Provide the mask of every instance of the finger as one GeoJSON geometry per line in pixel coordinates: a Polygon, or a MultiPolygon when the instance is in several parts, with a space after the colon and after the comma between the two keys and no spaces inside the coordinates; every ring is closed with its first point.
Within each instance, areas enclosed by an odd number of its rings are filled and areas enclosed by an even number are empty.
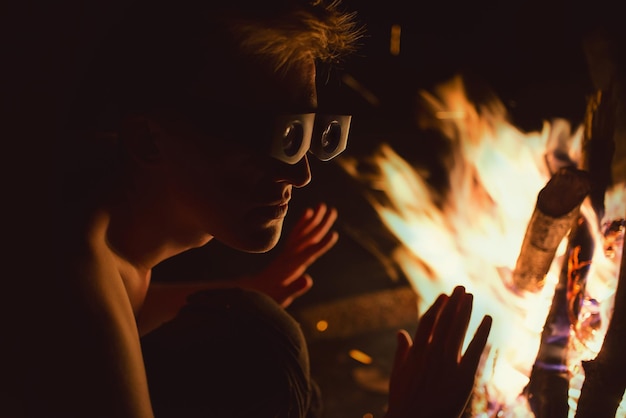
{"type": "Polygon", "coordinates": [[[411,337],[406,330],[402,329],[397,331],[397,345],[396,352],[394,358],[394,366],[404,364],[406,360],[407,356],[412,345],[412,341],[411,337]]]}
{"type": "Polygon", "coordinates": [[[316,244],[300,251],[289,250],[288,247],[266,267],[261,274],[266,277],[268,281],[280,282],[284,284],[288,284],[302,275],[310,265],[334,246],[338,240],[339,236],[337,232],[333,231],[332,233],[324,237],[324,239],[316,244]]]}
{"type": "MultiPolygon", "coordinates": [[[[404,378],[405,373],[402,372],[407,369],[405,367],[412,343],[410,335],[404,330],[402,329],[397,332],[397,345],[392,366],[390,377],[390,391],[395,392],[392,387],[400,386],[401,387],[405,385],[404,378]]],[[[412,373],[412,370],[407,370],[408,373],[412,373]]]]}
{"type": "Polygon", "coordinates": [[[336,221],[338,217],[338,212],[336,208],[328,208],[322,218],[316,227],[311,231],[309,235],[314,239],[316,237],[320,237],[327,234],[336,221]]]}
{"type": "Polygon", "coordinates": [[[302,251],[308,247],[315,245],[321,241],[330,234],[330,231],[337,217],[336,211],[329,211],[323,221],[312,229],[304,236],[297,237],[297,241],[294,241],[295,249],[294,247],[294,252],[302,251]]]}
{"type": "Polygon", "coordinates": [[[322,237],[326,235],[336,221],[338,216],[338,211],[334,208],[328,208],[324,205],[316,215],[311,219],[309,224],[301,231],[300,235],[301,235],[300,239],[304,244],[317,242],[323,238],[322,237]]]}
{"type": "Polygon", "coordinates": [[[412,345],[412,340],[410,336],[406,330],[400,329],[397,333],[397,344],[396,351],[394,357],[394,361],[392,370],[398,371],[403,369],[403,365],[404,365],[407,359],[410,349],[412,345]]]}
{"type": "Polygon", "coordinates": [[[313,245],[309,246],[295,254],[293,260],[302,265],[308,267],[320,257],[331,249],[337,242],[339,238],[339,235],[335,230],[327,235],[320,241],[313,245]]]}
{"type": "Polygon", "coordinates": [[[295,299],[301,296],[310,290],[313,285],[313,280],[311,276],[307,274],[303,274],[295,280],[294,280],[288,285],[284,287],[277,291],[275,299],[281,306],[285,308],[291,304],[295,299]]]}
{"type": "Polygon", "coordinates": [[[311,223],[307,226],[306,233],[304,229],[297,235],[291,236],[289,242],[291,246],[291,252],[296,253],[303,251],[304,249],[321,241],[328,235],[330,230],[337,218],[337,210],[332,209],[327,211],[322,219],[316,224],[311,223]]]}
{"type": "Polygon", "coordinates": [[[452,325],[451,325],[446,344],[446,349],[449,355],[445,357],[454,361],[454,364],[458,364],[461,357],[462,348],[470,321],[473,304],[473,294],[464,294],[460,301],[458,310],[454,316],[452,325]]]}
{"type": "Polygon", "coordinates": [[[488,315],[485,315],[482,320],[466,350],[461,361],[461,369],[466,376],[474,376],[476,372],[478,365],[488,339],[492,325],[492,317],[488,315]]]}
{"type": "Polygon", "coordinates": [[[326,214],[328,209],[327,205],[325,203],[321,202],[314,208],[313,215],[308,221],[304,227],[301,232],[302,235],[306,235],[320,223],[326,214]]]}
{"type": "Polygon", "coordinates": [[[441,311],[445,306],[449,298],[446,294],[440,294],[436,300],[422,316],[419,321],[417,329],[414,336],[412,349],[410,354],[409,367],[413,368],[417,368],[423,357],[430,342],[432,335],[434,329],[441,311]]]}
{"type": "Polygon", "coordinates": [[[437,323],[434,329],[431,341],[436,350],[437,350],[442,354],[453,326],[455,318],[461,303],[465,295],[465,289],[461,286],[457,286],[453,291],[446,305],[437,319],[437,323]]]}
{"type": "Polygon", "coordinates": [[[429,342],[431,338],[433,329],[441,310],[443,309],[449,298],[446,294],[440,294],[433,304],[428,309],[422,316],[419,321],[418,327],[414,336],[414,344],[424,344],[429,342]]]}
{"type": "Polygon", "coordinates": [[[263,274],[271,280],[288,283],[302,275],[306,269],[320,257],[331,249],[335,245],[338,240],[339,236],[337,232],[333,232],[325,237],[322,241],[301,251],[294,251],[286,250],[268,265],[263,274]]]}
{"type": "Polygon", "coordinates": [[[335,209],[329,210],[325,204],[319,204],[311,213],[307,219],[302,218],[300,223],[292,231],[289,235],[287,241],[293,252],[298,252],[308,245],[314,244],[322,238],[331,228],[337,217],[337,212],[335,209]]]}
{"type": "Polygon", "coordinates": [[[306,239],[307,234],[318,224],[323,217],[323,215],[326,211],[326,204],[320,203],[314,208],[307,208],[298,221],[290,231],[287,240],[287,242],[294,246],[299,242],[306,239]]]}
{"type": "Polygon", "coordinates": [[[299,235],[304,228],[309,224],[315,212],[314,208],[307,208],[305,210],[291,230],[290,235],[299,235]]]}

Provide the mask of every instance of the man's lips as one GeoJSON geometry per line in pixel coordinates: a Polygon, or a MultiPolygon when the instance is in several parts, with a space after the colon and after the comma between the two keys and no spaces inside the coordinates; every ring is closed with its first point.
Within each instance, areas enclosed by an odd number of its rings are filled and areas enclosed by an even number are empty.
{"type": "Polygon", "coordinates": [[[288,202],[283,202],[281,203],[274,204],[253,208],[252,212],[254,215],[264,219],[271,220],[276,220],[285,218],[288,210],[288,202]]]}

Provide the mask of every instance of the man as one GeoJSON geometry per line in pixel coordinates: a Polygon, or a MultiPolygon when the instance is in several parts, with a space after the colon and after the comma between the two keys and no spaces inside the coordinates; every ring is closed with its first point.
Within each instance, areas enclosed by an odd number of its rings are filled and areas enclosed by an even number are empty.
{"type": "MultiPolygon", "coordinates": [[[[67,148],[67,160],[83,166],[65,178],[58,256],[60,279],[37,309],[42,315],[36,334],[46,345],[35,350],[16,385],[22,391],[9,407],[14,416],[107,417],[302,417],[316,414],[316,388],[309,378],[306,345],[296,322],[266,294],[237,288],[207,290],[205,283],[177,289],[175,308],[188,302],[171,322],[168,315],[152,323],[148,318],[150,270],[165,259],[215,239],[244,252],[265,252],[276,246],[294,189],[310,182],[309,152],[326,161],[344,150],[349,119],[343,116],[327,118],[317,109],[316,73],[322,64],[333,63],[354,49],[361,33],[353,14],[343,12],[338,2],[293,0],[159,1],[134,3],[98,52],[66,132],[79,139],[67,148]]],[[[490,321],[487,317],[464,356],[459,353],[471,311],[471,297],[459,287],[449,298],[443,294],[420,323],[414,346],[406,332],[399,332],[399,344],[391,384],[389,418],[428,416],[458,416],[469,398],[478,361],[488,335],[490,321]]],[[[299,283],[288,292],[296,295],[310,284],[302,269],[333,245],[336,236],[329,232],[335,212],[319,206],[314,214],[303,215],[304,229],[317,231],[303,239],[310,251],[293,274],[277,279],[277,287],[299,283]]],[[[245,287],[268,292],[258,280],[250,279],[245,287]]]]}

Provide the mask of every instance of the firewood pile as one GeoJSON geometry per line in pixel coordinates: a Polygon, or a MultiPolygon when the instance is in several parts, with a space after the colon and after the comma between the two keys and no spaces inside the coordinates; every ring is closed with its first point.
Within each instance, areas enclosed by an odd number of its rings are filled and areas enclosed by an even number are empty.
{"type": "MultiPolygon", "coordinates": [[[[534,212],[528,226],[513,276],[513,287],[522,292],[537,292],[543,289],[545,278],[561,240],[568,234],[568,243],[549,312],[542,333],[539,349],[524,394],[532,411],[537,418],[567,418],[569,414],[570,371],[568,365],[571,331],[576,326],[585,296],[589,269],[593,262],[595,231],[608,242],[620,233],[623,241],[625,219],[611,219],[603,225],[605,193],[613,183],[611,167],[615,148],[614,135],[616,116],[618,81],[609,70],[601,74],[591,73],[596,91],[588,97],[581,162],[577,165],[560,167],[539,194],[534,212]],[[581,214],[580,205],[588,197],[595,215],[590,218],[581,214]]],[[[594,359],[582,363],[585,377],[576,408],[575,418],[602,418],[615,417],[626,388],[626,265],[624,251],[622,252],[619,276],[610,321],[600,351],[594,359]]],[[[603,67],[596,62],[590,68],[611,68],[608,56],[598,54],[598,45],[603,46],[602,51],[611,51],[597,36],[587,43],[588,57],[598,60],[608,60],[603,67]]],[[[606,245],[607,252],[612,246],[606,245]]]]}

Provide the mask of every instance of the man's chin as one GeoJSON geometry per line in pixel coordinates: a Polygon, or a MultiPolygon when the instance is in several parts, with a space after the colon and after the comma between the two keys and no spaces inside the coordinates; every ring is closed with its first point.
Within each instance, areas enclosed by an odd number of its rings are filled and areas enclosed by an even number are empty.
{"type": "Polygon", "coordinates": [[[277,245],[281,236],[282,228],[282,222],[262,228],[255,231],[251,231],[242,234],[235,240],[220,240],[222,243],[240,251],[251,253],[264,253],[269,251],[277,245]]]}

